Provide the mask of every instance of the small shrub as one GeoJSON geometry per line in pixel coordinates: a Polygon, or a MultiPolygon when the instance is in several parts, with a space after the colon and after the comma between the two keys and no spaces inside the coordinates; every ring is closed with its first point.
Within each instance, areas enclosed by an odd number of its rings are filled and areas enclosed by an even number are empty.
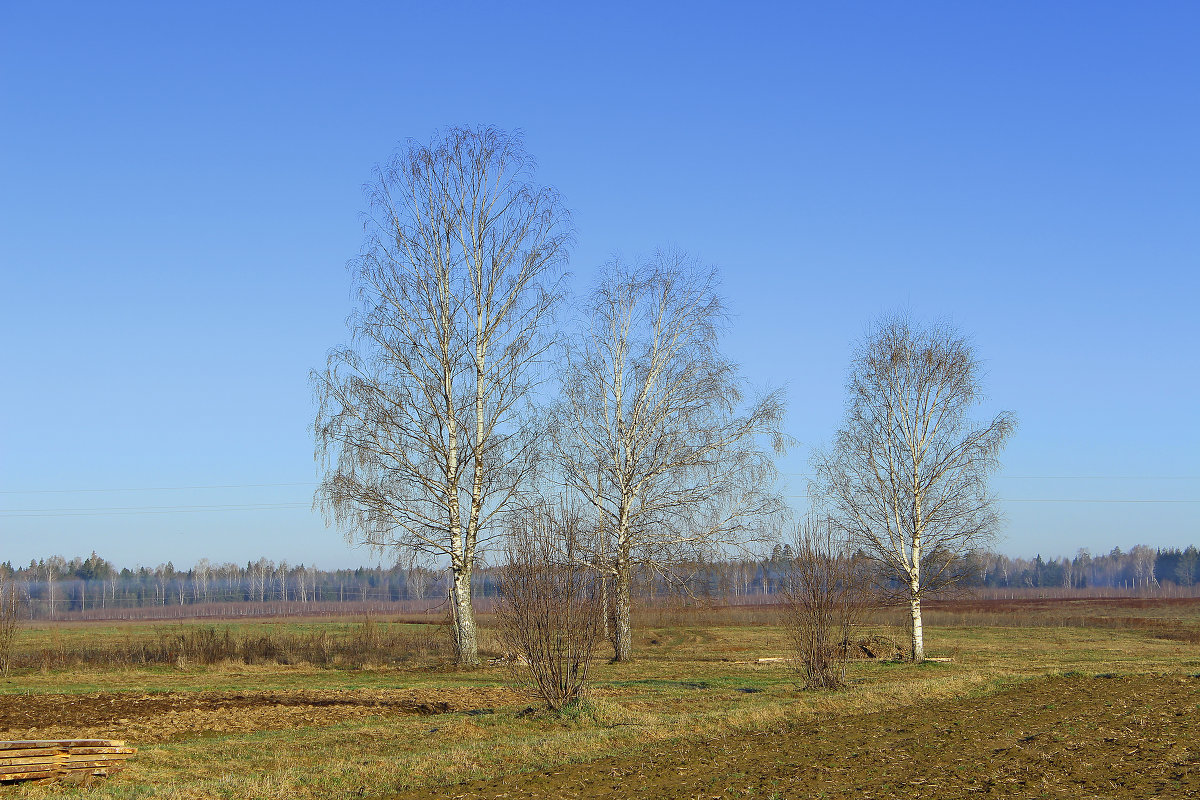
{"type": "Polygon", "coordinates": [[[510,664],[518,681],[553,710],[578,707],[586,687],[589,669],[603,628],[603,596],[600,576],[586,564],[581,543],[581,518],[570,509],[543,505],[525,517],[510,533],[501,579],[497,615],[499,640],[511,658],[510,664]]]}
{"type": "Polygon", "coordinates": [[[844,687],[847,679],[847,663],[851,654],[851,633],[867,605],[870,581],[850,554],[849,549],[828,521],[807,520],[798,527],[795,536],[795,555],[784,578],[785,627],[796,664],[805,677],[805,687],[811,689],[834,689],[844,687]]]}

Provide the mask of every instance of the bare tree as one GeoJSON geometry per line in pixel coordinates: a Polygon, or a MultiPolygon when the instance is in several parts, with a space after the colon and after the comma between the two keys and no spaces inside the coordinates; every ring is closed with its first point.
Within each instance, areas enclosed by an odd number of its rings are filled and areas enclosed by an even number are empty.
{"type": "Polygon", "coordinates": [[[499,638],[506,651],[514,657],[512,664],[516,677],[551,709],[558,709],[583,697],[589,670],[601,633],[604,609],[601,585],[604,578],[587,564],[585,542],[591,532],[585,530],[582,517],[566,506],[540,502],[527,513],[516,517],[506,546],[497,609],[499,638]]]}
{"type": "Polygon", "coordinates": [[[1158,588],[1159,584],[1154,572],[1157,555],[1156,551],[1148,546],[1139,544],[1134,546],[1127,555],[1132,569],[1134,584],[1135,588],[1145,589],[1149,587],[1158,588]]]}
{"type": "Polygon", "coordinates": [[[59,576],[67,567],[67,561],[61,556],[57,555],[47,558],[43,565],[47,586],[47,596],[50,610],[49,619],[56,619],[56,605],[57,599],[55,587],[55,583],[59,576]]]}
{"type": "Polygon", "coordinates": [[[202,558],[193,566],[193,597],[195,602],[209,602],[209,584],[212,577],[212,563],[206,558],[202,558]]]}
{"type": "Polygon", "coordinates": [[[924,659],[921,601],[927,592],[950,585],[960,578],[961,555],[987,542],[1000,521],[987,487],[987,478],[998,466],[998,456],[1016,426],[1014,414],[1002,411],[989,424],[977,426],[968,415],[981,399],[981,366],[966,338],[944,323],[921,329],[903,315],[877,321],[859,346],[852,364],[845,420],[830,449],[814,455],[815,479],[811,492],[823,500],[855,544],[878,561],[897,582],[911,612],[913,660],[924,659]]]}
{"type": "Polygon", "coordinates": [[[7,678],[10,672],[17,630],[20,623],[21,600],[15,576],[6,570],[0,570],[0,676],[7,678]]]}
{"type": "Polygon", "coordinates": [[[828,519],[809,518],[797,526],[794,537],[794,556],[786,566],[783,578],[783,591],[785,610],[784,627],[790,641],[797,665],[804,674],[806,689],[833,689],[843,687],[846,683],[852,629],[860,620],[871,599],[871,578],[854,557],[845,534],[828,519]]]}
{"type": "Polygon", "coordinates": [[[479,660],[470,584],[477,551],[495,520],[518,497],[536,465],[535,429],[519,422],[521,409],[539,375],[538,365],[551,341],[547,324],[557,297],[557,269],[565,261],[570,232],[568,217],[555,191],[533,184],[534,161],[524,151],[521,138],[490,128],[454,128],[428,145],[412,142],[368,186],[367,238],[362,255],[350,265],[360,306],[349,320],[353,343],[330,353],[326,370],[313,374],[319,408],[314,428],[318,452],[326,471],[315,501],[348,538],[381,549],[414,551],[447,559],[453,578],[456,651],[464,664],[479,660]]]}
{"type": "Polygon", "coordinates": [[[288,584],[289,566],[285,558],[275,567],[274,580],[278,586],[280,599],[284,602],[288,602],[288,584]]]}
{"type": "Polygon", "coordinates": [[[592,563],[612,578],[615,661],[631,658],[631,583],[635,564],[663,574],[696,553],[747,540],[763,517],[779,512],[783,505],[774,491],[774,462],[759,442],[766,435],[779,453],[787,441],[781,430],[785,401],[777,390],[747,403],[736,365],[720,352],[719,341],[725,315],[714,269],[702,267],[684,253],[659,251],[644,265],[633,269],[617,262],[606,265],[582,312],[583,328],[567,345],[563,366],[563,398],[551,429],[563,482],[595,510],[601,535],[592,563]]]}
{"type": "Polygon", "coordinates": [[[247,573],[251,597],[257,597],[257,602],[262,603],[267,600],[270,577],[274,569],[274,564],[264,556],[257,561],[248,565],[247,573]]]}

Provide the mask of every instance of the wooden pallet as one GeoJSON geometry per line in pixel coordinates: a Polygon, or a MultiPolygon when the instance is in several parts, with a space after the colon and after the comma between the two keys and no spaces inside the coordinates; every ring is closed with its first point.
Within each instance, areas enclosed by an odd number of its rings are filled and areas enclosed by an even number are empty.
{"type": "Polygon", "coordinates": [[[106,776],[122,767],[124,761],[137,752],[136,748],[126,747],[124,741],[96,739],[76,739],[72,740],[34,740],[0,741],[0,781],[25,781],[69,777],[106,776]]]}

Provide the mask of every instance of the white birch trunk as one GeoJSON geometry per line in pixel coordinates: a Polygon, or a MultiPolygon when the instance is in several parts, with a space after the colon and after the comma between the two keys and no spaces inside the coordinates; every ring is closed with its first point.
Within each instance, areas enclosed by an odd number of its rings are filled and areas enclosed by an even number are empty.
{"type": "Polygon", "coordinates": [[[471,571],[467,569],[454,569],[452,597],[454,606],[455,624],[454,636],[460,664],[473,665],[479,663],[477,631],[471,598],[471,571]]]}
{"type": "Polygon", "coordinates": [[[632,660],[631,605],[631,568],[627,559],[622,559],[618,564],[613,603],[614,601],[614,662],[627,662],[632,660]]]}
{"type": "Polygon", "coordinates": [[[919,596],[916,592],[915,582],[913,588],[914,593],[910,600],[910,604],[912,631],[912,657],[915,664],[923,661],[924,657],[923,634],[921,610],[921,601],[919,596]]]}

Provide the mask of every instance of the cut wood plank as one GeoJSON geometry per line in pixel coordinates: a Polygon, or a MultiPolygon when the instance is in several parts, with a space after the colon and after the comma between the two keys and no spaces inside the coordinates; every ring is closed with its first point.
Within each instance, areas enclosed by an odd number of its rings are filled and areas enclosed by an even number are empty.
{"type": "Polygon", "coordinates": [[[45,764],[52,765],[59,763],[60,759],[52,754],[50,755],[36,756],[21,758],[8,758],[0,759],[0,769],[11,767],[35,764],[45,764]]]}
{"type": "Polygon", "coordinates": [[[120,755],[129,755],[136,754],[137,748],[116,746],[110,747],[90,747],[71,747],[69,751],[71,755],[99,755],[103,754],[120,755]]]}
{"type": "Polygon", "coordinates": [[[46,771],[56,771],[60,768],[61,764],[53,764],[14,765],[9,766],[0,767],[0,772],[15,774],[46,771]]]}
{"type": "Polygon", "coordinates": [[[22,740],[0,741],[0,781],[22,781],[61,778],[67,776],[105,776],[120,769],[124,761],[137,752],[136,748],[126,747],[124,740],[86,739],[65,740],[22,740]]]}
{"type": "Polygon", "coordinates": [[[93,746],[120,747],[125,746],[125,741],[117,740],[93,739],[76,739],[72,740],[10,740],[0,741],[0,750],[36,748],[84,747],[93,746]]]}
{"type": "Polygon", "coordinates": [[[7,772],[0,772],[0,781],[29,780],[36,780],[56,777],[62,774],[59,770],[46,770],[39,772],[11,773],[7,772]]]}
{"type": "Polygon", "coordinates": [[[72,768],[76,766],[94,764],[119,766],[124,763],[125,758],[113,758],[81,757],[82,758],[68,759],[57,763],[66,768],[72,768]]]}
{"type": "Polygon", "coordinates": [[[34,757],[68,752],[68,748],[32,748],[28,749],[0,751],[0,764],[4,759],[15,758],[34,757]]]}

